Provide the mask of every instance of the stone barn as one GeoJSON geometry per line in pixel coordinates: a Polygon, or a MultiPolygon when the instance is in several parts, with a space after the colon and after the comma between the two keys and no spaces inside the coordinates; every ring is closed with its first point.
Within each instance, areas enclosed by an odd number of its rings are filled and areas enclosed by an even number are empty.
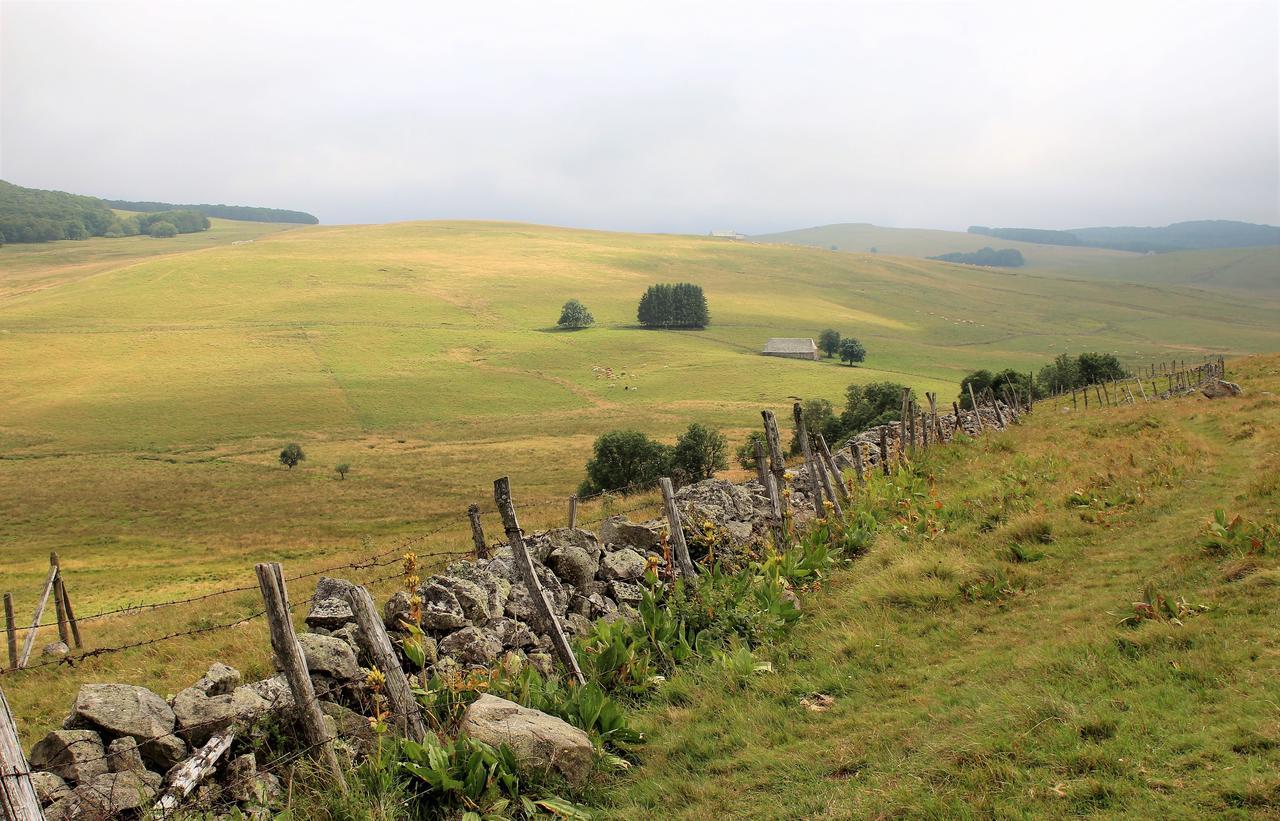
{"type": "Polygon", "coordinates": [[[813,339],[809,338],[775,338],[768,340],[762,352],[763,355],[806,360],[819,360],[818,348],[813,339]]]}

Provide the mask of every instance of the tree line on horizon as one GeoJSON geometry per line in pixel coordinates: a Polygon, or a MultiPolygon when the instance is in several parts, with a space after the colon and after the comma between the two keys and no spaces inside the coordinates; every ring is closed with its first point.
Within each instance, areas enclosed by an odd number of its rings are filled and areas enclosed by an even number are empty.
{"type": "Polygon", "coordinates": [[[64,240],[82,240],[91,237],[115,238],[143,234],[160,238],[207,230],[210,226],[209,218],[199,212],[181,209],[130,215],[118,215],[99,199],[62,192],[25,188],[0,180],[0,243],[37,243],[64,240]]]}

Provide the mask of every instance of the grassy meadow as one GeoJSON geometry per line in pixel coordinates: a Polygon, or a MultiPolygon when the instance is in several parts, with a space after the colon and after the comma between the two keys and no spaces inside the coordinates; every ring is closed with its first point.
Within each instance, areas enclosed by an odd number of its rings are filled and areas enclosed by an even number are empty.
{"type": "MultiPolygon", "coordinates": [[[[217,221],[210,232],[167,240],[137,238],[0,247],[0,589],[13,592],[20,621],[29,619],[53,549],[58,551],[80,614],[252,584],[252,562],[281,559],[290,575],[360,558],[448,525],[416,548],[425,551],[466,548],[466,505],[490,502],[492,478],[508,473],[531,527],[558,521],[599,432],[629,426],[669,440],[695,419],[726,428],[735,446],[757,423],[762,406],[784,411],[793,397],[840,399],[848,383],[892,379],[951,398],[962,375],[975,367],[1036,367],[1061,352],[1106,351],[1130,363],[1280,349],[1280,302],[1209,291],[1063,278],[1029,269],[1004,272],[905,258],[686,237],[606,233],[501,223],[407,223],[381,226],[291,227],[217,221]],[[635,327],[635,303],[648,284],[683,280],[703,285],[714,324],[704,331],[655,332],[635,327]],[[814,336],[827,326],[861,338],[870,353],[862,367],[763,358],[756,353],[769,336],[814,336]],[[592,329],[566,334],[553,328],[561,305],[569,297],[581,298],[598,320],[592,329]],[[300,442],[308,458],[294,470],[283,469],[275,455],[289,441],[300,442]],[[352,465],[345,482],[332,471],[340,461],[352,465]]],[[[56,722],[81,680],[137,680],[177,690],[215,656],[252,669],[265,663],[260,624],[241,628],[13,677],[4,687],[17,713],[34,728],[56,722]]],[[[192,605],[88,623],[84,632],[90,648],[232,620],[253,610],[257,594],[251,591],[192,605]]],[[[585,516],[650,504],[643,499],[594,502],[585,516]]]]}
{"type": "MultiPolygon", "coordinates": [[[[1206,527],[1217,508],[1251,528],[1280,525],[1280,356],[1231,362],[1229,377],[1241,381],[1244,397],[1210,402],[1202,397],[1066,414],[1050,402],[1009,431],[931,451],[918,462],[928,481],[925,522],[891,518],[868,553],[803,598],[807,617],[787,640],[757,653],[774,671],[743,679],[711,665],[671,679],[635,722],[649,737],[619,788],[602,791],[611,818],[998,818],[1015,817],[1272,818],[1280,814],[1280,648],[1275,629],[1280,573],[1280,527],[1253,549],[1247,537],[1229,546],[1211,546],[1206,527]],[[1150,584],[1181,618],[1134,619],[1150,584]]],[[[897,497],[876,477],[877,491],[859,494],[862,506],[883,509],[897,497]]]]}

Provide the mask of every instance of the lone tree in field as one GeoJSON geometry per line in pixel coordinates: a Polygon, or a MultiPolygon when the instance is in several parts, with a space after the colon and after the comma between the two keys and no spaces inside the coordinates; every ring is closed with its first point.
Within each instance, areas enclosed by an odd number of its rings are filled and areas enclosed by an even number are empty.
{"type": "Polygon", "coordinates": [[[706,298],[701,287],[687,283],[651,285],[641,299],[638,308],[638,321],[646,327],[669,328],[705,328],[709,323],[709,312],[706,298]]]}
{"type": "Polygon", "coordinates": [[[579,488],[579,495],[627,489],[632,486],[643,488],[657,484],[658,479],[669,474],[673,450],[667,445],[650,439],[639,431],[613,431],[599,436],[593,446],[594,455],[586,465],[587,477],[579,488]]]}
{"type": "Polygon", "coordinates": [[[853,338],[845,338],[839,342],[839,353],[841,361],[851,366],[856,362],[863,362],[866,356],[866,352],[864,347],[861,342],[853,338]]]}
{"type": "Polygon", "coordinates": [[[564,304],[557,325],[562,328],[573,329],[586,328],[594,323],[594,318],[588,309],[577,299],[571,299],[564,304]]]}
{"type": "Polygon", "coordinates": [[[839,332],[833,329],[826,329],[820,333],[818,346],[826,354],[828,358],[832,358],[839,349],[841,344],[841,336],[839,332]]]}
{"type": "Polygon", "coordinates": [[[335,466],[335,472],[337,472],[341,480],[345,480],[345,475],[349,472],[350,466],[346,463],[340,463],[335,466]]]}
{"type": "Polygon", "coordinates": [[[305,455],[299,445],[295,443],[290,443],[282,449],[279,455],[279,461],[290,469],[294,467],[300,462],[305,460],[305,455]]]}
{"type": "Polygon", "coordinates": [[[718,430],[694,422],[678,439],[673,453],[672,464],[683,484],[692,483],[712,478],[716,471],[728,468],[726,438],[718,430]]]}

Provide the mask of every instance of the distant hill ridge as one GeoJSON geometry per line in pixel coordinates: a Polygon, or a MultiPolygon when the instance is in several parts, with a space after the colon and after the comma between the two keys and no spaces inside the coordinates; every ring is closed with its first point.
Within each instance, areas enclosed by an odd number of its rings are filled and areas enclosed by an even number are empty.
{"type": "Polygon", "coordinates": [[[1002,239],[1053,245],[1082,246],[1143,253],[1225,248],[1235,248],[1280,245],[1280,227],[1227,220],[1201,220],[1181,222],[1161,227],[1138,227],[1134,226],[1078,228],[1065,231],[1022,228],[992,228],[984,226],[970,226],[967,232],[1002,239]]]}
{"type": "Polygon", "coordinates": [[[153,211],[186,210],[196,211],[210,217],[234,220],[272,223],[319,224],[318,218],[309,213],[285,209],[217,204],[178,204],[150,201],[131,201],[104,199],[104,203],[111,208],[134,211],[153,211]]]}

